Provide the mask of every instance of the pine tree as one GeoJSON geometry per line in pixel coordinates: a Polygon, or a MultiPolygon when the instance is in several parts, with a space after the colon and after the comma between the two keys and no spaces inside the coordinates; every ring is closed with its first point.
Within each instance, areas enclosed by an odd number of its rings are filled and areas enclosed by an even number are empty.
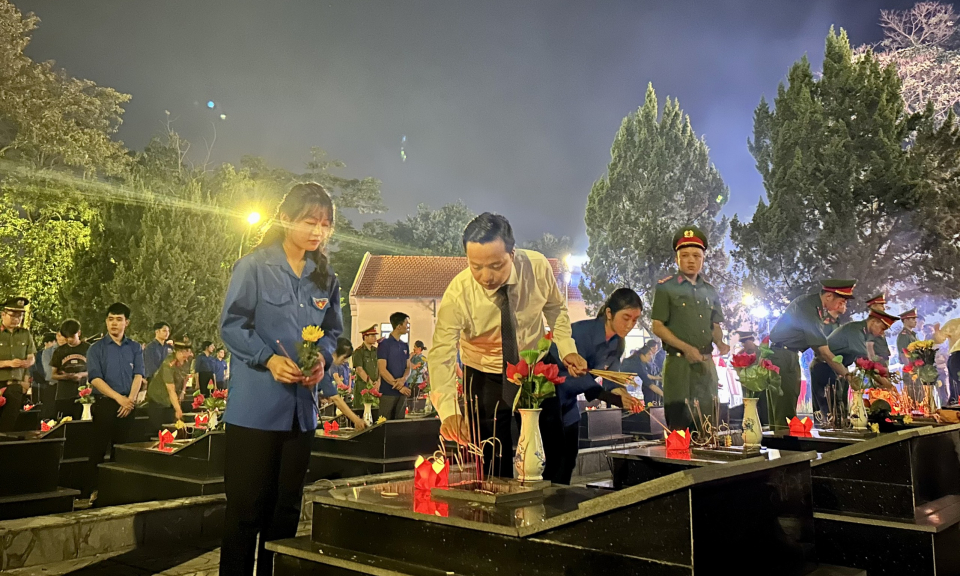
{"type": "Polygon", "coordinates": [[[688,116],[683,113],[676,99],[666,98],[662,116],[658,122],[658,102],[653,86],[649,85],[643,106],[624,119],[613,143],[607,174],[595,182],[589,194],[585,221],[589,240],[588,257],[581,288],[588,303],[595,307],[617,287],[628,286],[639,292],[649,305],[658,280],[675,271],[675,255],[671,242],[675,232],[685,225],[696,224],[707,235],[710,246],[706,256],[705,277],[728,295],[728,305],[739,299],[732,295],[736,288],[723,290],[721,285],[732,280],[727,270],[723,244],[727,229],[727,219],[717,217],[728,196],[728,190],[715,166],[710,163],[707,144],[694,133],[688,116]]]}
{"type": "Polygon", "coordinates": [[[772,110],[763,98],[755,113],[754,138],[749,144],[764,182],[768,200],[761,200],[750,222],[733,219],[731,226],[735,260],[749,272],[743,285],[768,304],[778,308],[798,295],[817,289],[821,277],[856,277],[860,295],[891,289],[905,299],[924,293],[957,294],[954,260],[944,261],[935,275],[929,255],[930,244],[956,245],[956,239],[919,217],[922,211],[943,208],[945,199],[955,193],[956,171],[949,171],[936,194],[923,183],[931,174],[924,162],[932,147],[939,150],[950,138],[950,127],[935,129],[930,107],[922,118],[905,113],[898,76],[892,66],[882,67],[869,51],[854,59],[845,31],[831,31],[827,37],[822,76],[815,79],[805,56],[790,69],[787,86],[780,85],[772,110]],[[913,137],[924,146],[907,146],[913,137]]]}

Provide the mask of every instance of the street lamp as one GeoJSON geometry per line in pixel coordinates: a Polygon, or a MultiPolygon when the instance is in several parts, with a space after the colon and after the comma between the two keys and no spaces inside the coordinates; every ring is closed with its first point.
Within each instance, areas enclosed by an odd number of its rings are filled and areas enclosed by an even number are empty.
{"type": "Polygon", "coordinates": [[[257,212],[251,212],[247,217],[247,221],[248,225],[243,234],[241,240],[239,251],[238,259],[242,258],[243,250],[244,245],[248,234],[251,228],[259,222],[262,216],[257,212]]]}

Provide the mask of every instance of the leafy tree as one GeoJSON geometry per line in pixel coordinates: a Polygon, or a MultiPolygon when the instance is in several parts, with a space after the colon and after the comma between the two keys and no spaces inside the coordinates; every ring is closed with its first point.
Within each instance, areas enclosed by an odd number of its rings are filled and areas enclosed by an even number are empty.
{"type": "Polygon", "coordinates": [[[461,200],[432,211],[426,203],[418,205],[416,213],[397,222],[392,234],[396,242],[410,248],[440,256],[463,256],[462,236],[464,228],[476,216],[461,200]]]}
{"type": "Polygon", "coordinates": [[[569,237],[565,236],[557,237],[549,233],[545,233],[542,237],[536,240],[522,244],[524,248],[539,252],[550,258],[556,258],[561,259],[570,254],[573,248],[573,242],[569,237]]]}
{"type": "Polygon", "coordinates": [[[589,194],[585,220],[589,244],[581,289],[588,304],[596,306],[617,287],[628,286],[638,291],[649,305],[658,281],[675,270],[675,256],[670,239],[684,225],[695,224],[707,235],[711,248],[707,253],[705,275],[713,284],[726,273],[726,259],[723,244],[728,222],[718,214],[728,195],[728,190],[715,166],[710,163],[707,145],[693,131],[689,119],[680,108],[677,100],[666,99],[662,116],[658,121],[658,102],[653,87],[648,85],[644,105],[624,119],[613,143],[607,174],[595,182],[589,194]]]}
{"type": "Polygon", "coordinates": [[[857,278],[861,295],[894,288],[902,300],[928,293],[953,298],[958,296],[956,221],[942,211],[957,208],[956,131],[952,114],[943,126],[935,128],[932,105],[921,117],[908,116],[901,98],[899,78],[892,66],[883,67],[869,51],[854,59],[845,31],[827,35],[822,77],[815,78],[805,56],[790,69],[787,85],[779,87],[773,111],[763,99],[755,112],[754,137],[749,146],[764,181],[768,201],[760,201],[751,221],[745,223],[735,217],[730,226],[735,258],[749,272],[744,284],[769,305],[779,307],[796,296],[817,289],[819,278],[832,276],[857,278]],[[913,148],[904,145],[913,137],[917,143],[913,148]]]}

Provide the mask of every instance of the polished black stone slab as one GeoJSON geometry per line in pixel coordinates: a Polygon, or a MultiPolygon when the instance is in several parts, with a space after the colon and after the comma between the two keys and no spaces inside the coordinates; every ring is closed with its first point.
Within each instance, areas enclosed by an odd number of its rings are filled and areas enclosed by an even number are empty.
{"type": "Polygon", "coordinates": [[[665,422],[664,411],[663,407],[657,406],[649,408],[642,412],[636,414],[628,413],[624,415],[621,421],[622,433],[640,436],[650,439],[662,439],[665,428],[659,424],[665,422]],[[652,413],[654,418],[650,418],[652,413]]]}
{"type": "Polygon", "coordinates": [[[801,451],[813,450],[819,453],[824,453],[839,448],[874,438],[876,433],[869,436],[861,435],[839,435],[824,433],[817,429],[813,429],[809,434],[801,434],[793,435],[788,432],[776,432],[768,431],[764,432],[762,443],[764,447],[782,450],[801,451]]]}
{"type": "Polygon", "coordinates": [[[39,407],[33,407],[30,411],[22,410],[19,414],[16,421],[14,431],[26,431],[39,429],[40,425],[40,412],[39,407]]]}
{"type": "Polygon", "coordinates": [[[619,436],[623,433],[621,423],[623,412],[620,408],[599,408],[583,411],[580,416],[579,435],[580,439],[592,439],[604,437],[619,436]]]}
{"type": "MultiPolygon", "coordinates": [[[[564,486],[546,488],[542,502],[525,505],[486,505],[457,501],[438,501],[414,489],[412,481],[334,489],[315,497],[311,538],[271,544],[274,550],[293,558],[279,558],[277,574],[296,574],[298,570],[319,569],[312,561],[352,573],[383,574],[427,574],[452,573],[477,575],[522,574],[552,575],[609,573],[632,574],[730,574],[730,543],[750,541],[750,564],[786,576],[806,574],[815,568],[812,504],[809,487],[809,462],[816,454],[784,454],[780,459],[746,458],[714,466],[697,466],[619,491],[564,486]],[[402,538],[369,538],[371,525],[381,534],[403,534],[402,538]]],[[[451,482],[459,479],[454,471],[451,482]]]]}
{"type": "Polygon", "coordinates": [[[23,439],[7,436],[0,440],[0,497],[35,493],[56,492],[59,475],[59,467],[65,440],[61,431],[45,438],[38,437],[23,439]]]}
{"type": "Polygon", "coordinates": [[[80,494],[78,490],[63,488],[58,488],[49,492],[40,492],[0,497],[0,521],[69,512],[73,511],[74,501],[80,494]]]}
{"type": "Polygon", "coordinates": [[[383,422],[359,432],[351,428],[328,434],[319,427],[315,435],[307,477],[308,483],[323,479],[335,479],[412,469],[416,458],[421,455],[428,456],[443,447],[439,436],[440,420],[434,417],[425,417],[383,422]]]}
{"type": "Polygon", "coordinates": [[[607,455],[613,477],[613,486],[618,489],[645,483],[674,473],[692,469],[741,462],[749,459],[766,460],[777,456],[775,452],[765,450],[758,453],[746,452],[742,449],[694,450],[678,452],[669,452],[661,442],[650,445],[623,451],[611,451],[607,455]]]}
{"type": "Polygon", "coordinates": [[[99,505],[112,505],[219,493],[223,492],[223,481],[225,453],[225,439],[223,431],[211,431],[198,438],[174,441],[172,452],[162,452],[156,449],[157,441],[118,445],[114,447],[112,462],[99,466],[99,505]]]}

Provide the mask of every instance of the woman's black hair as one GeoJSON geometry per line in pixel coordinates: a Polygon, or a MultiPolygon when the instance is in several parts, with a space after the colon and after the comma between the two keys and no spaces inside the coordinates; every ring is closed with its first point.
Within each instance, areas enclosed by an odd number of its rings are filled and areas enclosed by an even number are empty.
{"type": "Polygon", "coordinates": [[[512,228],[507,219],[501,215],[485,212],[468,223],[463,232],[462,241],[465,250],[468,242],[483,244],[494,242],[498,239],[502,240],[507,252],[512,252],[515,246],[515,241],[512,228]]]}
{"type": "MultiPolygon", "coordinates": [[[[257,248],[269,246],[277,242],[282,242],[285,235],[284,225],[281,220],[281,215],[285,216],[292,222],[316,211],[323,211],[328,215],[331,223],[335,221],[335,207],[331,197],[324,187],[314,182],[307,182],[294,185],[281,201],[271,225],[262,235],[257,248]]],[[[317,268],[311,273],[310,278],[317,286],[327,290],[329,279],[328,260],[325,252],[326,246],[321,245],[317,250],[307,253],[307,257],[313,259],[317,268]]]]}
{"type": "Polygon", "coordinates": [[[629,288],[617,288],[608,298],[598,313],[598,318],[606,318],[606,310],[610,310],[612,316],[624,309],[633,308],[639,309],[642,313],[643,307],[642,300],[638,294],[633,290],[629,288]]]}

